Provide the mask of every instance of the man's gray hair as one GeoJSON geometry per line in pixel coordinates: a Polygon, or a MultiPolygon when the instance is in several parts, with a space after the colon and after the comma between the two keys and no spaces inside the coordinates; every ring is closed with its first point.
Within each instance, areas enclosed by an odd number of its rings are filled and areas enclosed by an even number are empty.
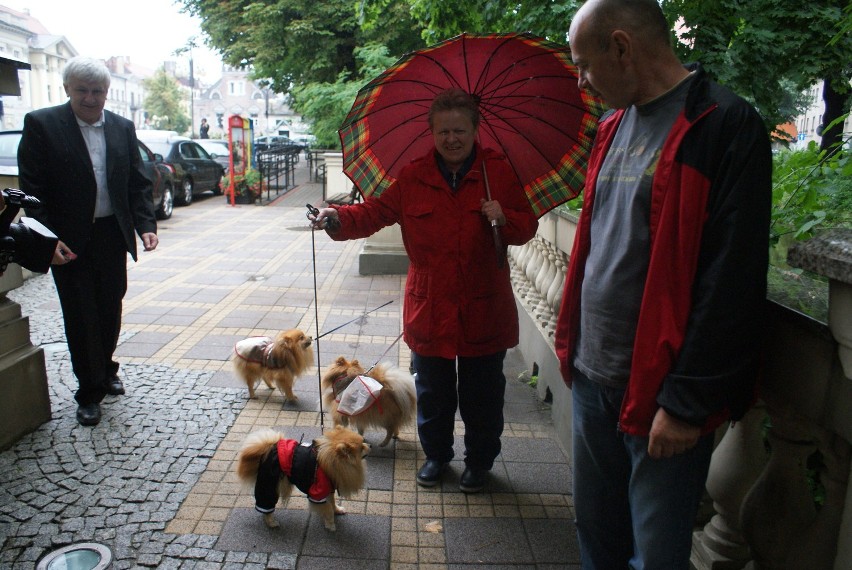
{"type": "Polygon", "coordinates": [[[77,56],[69,60],[66,64],[63,71],[63,84],[67,85],[73,79],[81,80],[90,83],[95,83],[103,86],[108,89],[112,78],[109,70],[101,60],[81,56],[77,56]]]}

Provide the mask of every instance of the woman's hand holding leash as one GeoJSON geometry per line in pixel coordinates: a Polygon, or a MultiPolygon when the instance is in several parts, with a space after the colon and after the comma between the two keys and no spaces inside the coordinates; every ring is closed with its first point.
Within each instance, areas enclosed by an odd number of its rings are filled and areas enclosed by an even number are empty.
{"type": "Polygon", "coordinates": [[[333,232],[340,228],[340,223],[337,210],[333,208],[328,208],[318,209],[310,204],[307,204],[308,212],[306,215],[311,222],[312,229],[328,230],[329,232],[333,232]]]}

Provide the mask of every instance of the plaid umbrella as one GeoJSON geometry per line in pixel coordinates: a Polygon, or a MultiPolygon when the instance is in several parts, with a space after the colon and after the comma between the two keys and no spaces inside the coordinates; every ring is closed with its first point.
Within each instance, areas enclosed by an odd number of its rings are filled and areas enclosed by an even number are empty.
{"type": "Polygon", "coordinates": [[[361,89],[339,132],[343,148],[344,171],[364,196],[378,195],[396,179],[402,167],[426,153],[434,144],[428,122],[429,107],[436,94],[448,88],[459,87],[478,98],[481,116],[479,139],[483,146],[502,150],[513,168],[536,214],[540,216],[554,207],[575,197],[583,187],[586,163],[602,107],[600,101],[578,89],[576,70],[571,62],[569,48],[526,33],[482,35],[463,34],[430,47],[409,53],[361,89]]]}

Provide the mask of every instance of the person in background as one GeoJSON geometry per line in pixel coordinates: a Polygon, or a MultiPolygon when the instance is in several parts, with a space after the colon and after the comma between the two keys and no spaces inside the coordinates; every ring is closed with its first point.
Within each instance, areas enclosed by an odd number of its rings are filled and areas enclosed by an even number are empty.
{"type": "Polygon", "coordinates": [[[411,349],[416,378],[419,440],[427,458],[415,477],[419,485],[429,487],[439,484],[445,467],[454,456],[454,423],[457,407],[464,423],[465,469],[460,480],[460,489],[468,494],[481,491],[501,447],[505,382],[503,363],[507,349],[519,344],[519,325],[507,262],[499,265],[492,233],[492,221],[499,227],[506,245],[521,245],[533,237],[539,223],[505,156],[476,144],[479,117],[478,105],[472,96],[457,88],[438,93],[430,107],[429,124],[436,147],[401,171],[398,179],[379,196],[354,205],[320,210],[313,220],[313,228],[324,228],[334,241],[367,237],[384,227],[398,222],[410,262],[406,284],[404,311],[404,338],[411,349]],[[487,169],[493,200],[487,200],[483,169],[487,169]]]}
{"type": "Polygon", "coordinates": [[[201,139],[209,139],[209,131],[210,127],[208,123],[206,118],[202,118],[199,131],[201,139]]]}
{"type": "Polygon", "coordinates": [[[54,232],[59,239],[53,258],[51,270],[59,297],[73,370],[79,382],[75,397],[78,404],[77,419],[81,425],[96,425],[101,419],[100,403],[106,395],[124,395],[125,389],[118,375],[119,365],[113,358],[120,331],[122,302],[127,286],[126,264],[127,252],[136,260],[137,250],[134,231],[141,237],[145,251],[154,250],[158,244],[150,183],[140,170],[140,155],[133,123],[104,109],[110,82],[110,71],[98,60],[76,56],[67,62],[63,72],[63,83],[69,101],[64,104],[31,112],[26,115],[18,151],[19,177],[22,190],[41,200],[40,210],[29,213],[54,232]]]}
{"type": "Polygon", "coordinates": [[[572,390],[574,500],[582,569],[688,569],[692,533],[711,458],[714,429],[728,418],[739,419],[754,400],[765,298],[771,194],[771,152],[766,128],[757,112],[741,98],[710,80],[699,64],[683,66],[672,49],[670,29],[656,0],[591,0],[582,5],[570,25],[569,41],[581,88],[599,95],[614,111],[602,118],[588,166],[583,207],[571,256],[555,340],[562,373],[572,390]]]}

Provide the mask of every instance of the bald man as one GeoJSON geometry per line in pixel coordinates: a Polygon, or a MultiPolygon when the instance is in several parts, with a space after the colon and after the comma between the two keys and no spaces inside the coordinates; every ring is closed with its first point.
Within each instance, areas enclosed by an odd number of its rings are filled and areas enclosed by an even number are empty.
{"type": "Polygon", "coordinates": [[[581,87],[602,97],[613,110],[602,118],[589,162],[582,212],[571,257],[556,334],[556,348],[565,382],[572,388],[573,424],[574,500],[583,569],[688,569],[692,531],[711,457],[714,431],[724,421],[741,417],[753,402],[757,372],[761,316],[765,300],[771,191],[771,152],[765,125],[754,109],[741,98],[710,80],[699,65],[683,66],[672,49],[670,28],[656,0],[591,0],[582,6],[570,25],[569,40],[581,87]]]}

